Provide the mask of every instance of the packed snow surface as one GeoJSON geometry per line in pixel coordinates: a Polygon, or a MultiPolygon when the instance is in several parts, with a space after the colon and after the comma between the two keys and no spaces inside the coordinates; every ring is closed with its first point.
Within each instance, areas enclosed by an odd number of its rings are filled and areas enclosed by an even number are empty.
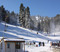
{"type": "Polygon", "coordinates": [[[47,38],[41,34],[37,35],[39,34],[36,34],[37,32],[27,29],[23,28],[19,26],[9,25],[11,24],[6,24],[6,28],[5,25],[5,23],[0,23],[0,37],[4,37],[13,38],[24,38],[26,40],[39,41],[47,41],[48,38],[47,38]],[[7,29],[6,30],[6,31],[3,30],[7,29]]]}
{"type": "Polygon", "coordinates": [[[43,42],[47,42],[47,40],[52,41],[60,40],[60,32],[59,35],[56,31],[57,36],[56,34],[55,36],[51,34],[52,35],[47,34],[50,36],[45,36],[44,34],[40,33],[37,34],[37,31],[35,31],[28,29],[23,28],[19,26],[9,25],[11,24],[6,24],[6,27],[5,24],[6,23],[2,22],[0,24],[0,37],[4,37],[13,38],[25,38],[23,39],[28,40],[40,42],[40,41],[43,42]],[[4,31],[5,30],[7,31],[4,31]]]}

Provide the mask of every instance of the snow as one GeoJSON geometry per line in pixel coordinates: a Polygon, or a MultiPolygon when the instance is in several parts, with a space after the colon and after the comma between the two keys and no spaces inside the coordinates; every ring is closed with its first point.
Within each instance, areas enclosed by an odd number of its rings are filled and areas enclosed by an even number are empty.
{"type": "Polygon", "coordinates": [[[3,37],[0,37],[1,40],[3,37]]]}
{"type": "MultiPolygon", "coordinates": [[[[20,40],[21,41],[20,39],[18,39],[16,40],[16,39],[12,39],[12,38],[24,38],[24,40],[27,42],[27,41],[44,42],[46,44],[44,47],[43,46],[40,46],[41,47],[29,46],[28,45],[25,47],[26,51],[29,51],[29,52],[49,52],[49,51],[52,52],[50,48],[50,43],[47,44],[46,43],[48,42],[49,39],[49,42],[55,42],[55,41],[59,41],[60,40],[60,32],[55,32],[51,34],[48,34],[49,35],[41,33],[39,31],[37,35],[37,31],[31,30],[30,29],[26,29],[19,26],[14,26],[14,25],[6,24],[8,26],[6,27],[6,32],[4,30],[5,29],[5,23],[3,22],[0,23],[0,40],[2,37],[11,38],[11,39],[5,39],[5,41],[13,41],[14,40],[14,41],[17,41],[20,40]],[[55,36],[54,36],[54,33],[55,33],[55,36]],[[47,36],[46,36],[47,35],[47,36]]],[[[22,41],[23,41],[23,40],[22,41]]]]}
{"type": "Polygon", "coordinates": [[[21,26],[16,26],[8,24],[6,24],[8,26],[6,28],[6,32],[4,32],[5,26],[5,22],[4,24],[3,22],[1,23],[0,24],[0,28],[1,26],[0,31],[0,37],[4,37],[13,38],[24,38],[26,40],[39,41],[43,41],[41,42],[45,41],[46,42],[47,41],[46,37],[41,34],[38,35],[36,31],[34,31],[20,27],[21,26]]]}
{"type": "Polygon", "coordinates": [[[16,39],[12,38],[7,38],[3,40],[6,41],[25,41],[23,39],[19,39],[15,38],[16,39]]]}
{"type": "Polygon", "coordinates": [[[49,39],[49,41],[53,41],[60,40],[60,32],[55,32],[55,37],[52,32],[52,34],[49,34],[49,36],[45,36],[45,34],[42,34],[38,32],[38,33],[37,35],[37,31],[32,30],[23,28],[19,26],[9,25],[11,24],[6,24],[7,25],[6,30],[6,32],[4,32],[5,26],[5,24],[6,23],[2,22],[0,24],[0,37],[15,38],[24,38],[25,40],[29,40],[41,42],[47,42],[49,39]]]}
{"type": "Polygon", "coordinates": [[[38,16],[36,16],[36,20],[38,20],[38,16]]]}
{"type": "Polygon", "coordinates": [[[26,51],[31,52],[53,52],[52,49],[48,43],[46,46],[34,47],[36,46],[28,46],[24,47],[26,48],[26,51]]]}
{"type": "Polygon", "coordinates": [[[4,37],[0,37],[0,41],[2,38],[4,37]]]}

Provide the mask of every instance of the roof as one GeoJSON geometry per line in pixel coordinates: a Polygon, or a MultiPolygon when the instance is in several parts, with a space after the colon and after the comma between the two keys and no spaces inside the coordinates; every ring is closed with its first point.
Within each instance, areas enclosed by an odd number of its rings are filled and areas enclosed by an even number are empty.
{"type": "Polygon", "coordinates": [[[8,38],[3,40],[6,42],[25,42],[25,40],[23,39],[12,38],[8,38]]]}
{"type": "Polygon", "coordinates": [[[0,37],[0,43],[3,38],[5,42],[25,42],[25,40],[21,38],[6,38],[0,37]]]}
{"type": "Polygon", "coordinates": [[[4,37],[0,37],[0,41],[2,38],[4,37]]]}
{"type": "Polygon", "coordinates": [[[0,37],[0,43],[1,41],[3,38],[4,37],[0,37]]]}

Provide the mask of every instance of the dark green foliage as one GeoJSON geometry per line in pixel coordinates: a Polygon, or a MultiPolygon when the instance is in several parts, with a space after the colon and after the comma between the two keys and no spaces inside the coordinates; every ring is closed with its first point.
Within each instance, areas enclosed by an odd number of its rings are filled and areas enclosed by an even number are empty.
{"type": "Polygon", "coordinates": [[[12,10],[11,15],[15,15],[14,10],[13,12],[12,10]]]}
{"type": "Polygon", "coordinates": [[[20,15],[19,20],[20,24],[23,28],[25,26],[25,22],[24,18],[25,14],[24,9],[25,8],[21,2],[20,8],[20,12],[19,17],[20,15]]]}
{"type": "Polygon", "coordinates": [[[1,20],[6,22],[9,23],[9,17],[10,13],[7,9],[6,11],[3,5],[0,7],[0,18],[3,19],[1,20]]]}
{"type": "Polygon", "coordinates": [[[6,15],[5,22],[9,23],[9,17],[7,16],[6,15]]]}
{"type": "Polygon", "coordinates": [[[30,11],[28,6],[26,9],[25,7],[25,26],[26,28],[30,28],[30,19],[31,21],[30,16],[30,11]]]}
{"type": "Polygon", "coordinates": [[[6,12],[4,7],[3,6],[2,4],[1,8],[1,12],[2,20],[5,21],[6,16],[6,12]]]}
{"type": "Polygon", "coordinates": [[[54,17],[55,24],[60,25],[60,15],[59,14],[54,17]]]}
{"type": "Polygon", "coordinates": [[[29,7],[27,7],[27,12],[30,13],[29,7]]]}
{"type": "Polygon", "coordinates": [[[30,17],[30,29],[34,30],[34,23],[32,19],[30,17]]]}
{"type": "Polygon", "coordinates": [[[41,28],[40,27],[40,22],[38,22],[38,32],[41,28]]]}
{"type": "Polygon", "coordinates": [[[30,28],[30,24],[28,23],[30,23],[30,19],[28,18],[30,18],[30,14],[29,7],[25,8],[21,2],[20,8],[20,12],[19,17],[20,26],[27,28],[30,28]]]}

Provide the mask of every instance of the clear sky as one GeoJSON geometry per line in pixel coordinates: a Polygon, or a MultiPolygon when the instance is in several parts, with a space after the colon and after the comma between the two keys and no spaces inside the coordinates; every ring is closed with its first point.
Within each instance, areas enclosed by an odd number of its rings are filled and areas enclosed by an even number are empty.
{"type": "Polygon", "coordinates": [[[9,12],[14,11],[15,13],[19,13],[19,8],[21,3],[23,3],[25,7],[29,6],[30,8],[30,12],[31,16],[37,15],[44,16],[53,17],[57,15],[58,14],[60,14],[60,0],[0,0],[0,6],[3,5],[4,5],[5,9],[11,11],[9,12]]]}

